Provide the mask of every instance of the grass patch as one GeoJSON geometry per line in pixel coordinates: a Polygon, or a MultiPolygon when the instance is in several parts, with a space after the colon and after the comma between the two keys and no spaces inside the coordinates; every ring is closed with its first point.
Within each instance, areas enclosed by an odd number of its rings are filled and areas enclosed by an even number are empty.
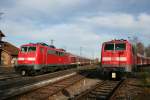
{"type": "Polygon", "coordinates": [[[141,81],[141,85],[144,87],[150,87],[150,72],[141,72],[139,73],[140,75],[141,81]]]}

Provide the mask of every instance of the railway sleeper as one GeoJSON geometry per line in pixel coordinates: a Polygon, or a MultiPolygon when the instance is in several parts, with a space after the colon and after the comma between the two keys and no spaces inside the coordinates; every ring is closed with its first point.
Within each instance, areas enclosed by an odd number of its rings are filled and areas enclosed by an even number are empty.
{"type": "Polygon", "coordinates": [[[93,94],[97,96],[99,95],[103,95],[108,96],[110,92],[102,92],[92,91],[91,94],[93,94]]]}
{"type": "Polygon", "coordinates": [[[109,88],[107,89],[114,88],[114,86],[105,86],[103,87],[99,87],[102,88],[106,89],[109,88]]]}
{"type": "Polygon", "coordinates": [[[108,89],[106,90],[94,90],[97,92],[107,92],[107,93],[111,91],[108,89]]]}
{"type": "Polygon", "coordinates": [[[96,100],[106,100],[107,98],[107,96],[103,95],[99,95],[89,94],[87,98],[89,99],[85,99],[87,100],[90,99],[88,100],[93,100],[91,99],[96,100]]]}
{"type": "Polygon", "coordinates": [[[110,88],[100,87],[102,88],[97,88],[96,91],[102,90],[105,91],[109,91],[114,89],[115,88],[110,88]]]}

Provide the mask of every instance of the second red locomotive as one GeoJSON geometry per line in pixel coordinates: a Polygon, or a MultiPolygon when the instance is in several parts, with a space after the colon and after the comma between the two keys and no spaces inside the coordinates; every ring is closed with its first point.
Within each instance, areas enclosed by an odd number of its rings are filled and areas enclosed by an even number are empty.
{"type": "Polygon", "coordinates": [[[51,46],[48,45],[44,43],[39,43],[33,44],[35,43],[30,43],[21,46],[21,49],[18,55],[18,65],[15,66],[15,70],[20,73],[20,74],[24,76],[25,75],[32,75],[38,72],[42,72],[41,73],[49,71],[54,71],[64,69],[75,67],[78,65],[82,65],[89,64],[93,61],[90,59],[74,55],[65,51],[64,49],[58,49],[51,45],[51,46]]]}
{"type": "MultiPolygon", "coordinates": [[[[136,51],[133,47],[133,46],[129,41],[121,39],[122,40],[114,40],[106,42],[103,43],[101,53],[101,63],[103,70],[103,72],[132,72],[134,68],[135,69],[138,67],[136,66],[141,66],[150,64],[150,59],[149,57],[145,57],[140,55],[136,53],[136,51]]],[[[115,77],[116,76],[114,73],[111,75],[115,77]]]]}

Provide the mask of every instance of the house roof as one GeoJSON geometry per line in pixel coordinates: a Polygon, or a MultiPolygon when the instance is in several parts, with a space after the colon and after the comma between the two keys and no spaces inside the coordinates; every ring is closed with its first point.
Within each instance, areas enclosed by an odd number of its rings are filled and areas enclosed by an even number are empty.
{"type": "Polygon", "coordinates": [[[1,37],[5,37],[4,33],[0,30],[0,35],[1,37]]]}
{"type": "Polygon", "coordinates": [[[17,56],[19,51],[19,48],[18,48],[12,44],[8,42],[4,42],[4,45],[3,50],[7,52],[11,55],[13,56],[17,56]]]}

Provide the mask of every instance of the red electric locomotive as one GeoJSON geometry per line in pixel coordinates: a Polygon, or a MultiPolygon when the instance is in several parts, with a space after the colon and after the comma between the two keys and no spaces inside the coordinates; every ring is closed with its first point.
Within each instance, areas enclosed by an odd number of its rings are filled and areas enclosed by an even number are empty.
{"type": "Polygon", "coordinates": [[[135,64],[135,58],[134,54],[135,55],[133,51],[134,51],[131,44],[126,40],[114,40],[107,42],[103,43],[102,47],[101,60],[102,68],[103,66],[104,70],[108,70],[121,71],[131,72],[131,71],[135,64]]]}
{"type": "Polygon", "coordinates": [[[129,41],[121,39],[122,40],[114,40],[106,42],[103,43],[101,53],[101,65],[103,69],[104,72],[111,72],[112,77],[116,77],[116,74],[113,72],[132,72],[133,69],[137,67],[137,65],[145,65],[150,64],[150,59],[146,57],[140,56],[137,54],[136,53],[132,45],[129,41]]]}
{"type": "MultiPolygon", "coordinates": [[[[42,72],[41,73],[49,71],[54,71],[64,69],[75,67],[78,65],[82,64],[80,63],[79,62],[78,57],[72,54],[68,53],[64,50],[62,49],[58,49],[53,46],[50,46],[44,43],[40,43],[32,44],[34,43],[30,43],[28,44],[22,45],[20,51],[18,55],[18,65],[15,66],[15,70],[23,75],[23,76],[26,75],[34,74],[38,72],[42,72]]],[[[88,61],[84,61],[88,63],[89,59],[88,61]]]]}

